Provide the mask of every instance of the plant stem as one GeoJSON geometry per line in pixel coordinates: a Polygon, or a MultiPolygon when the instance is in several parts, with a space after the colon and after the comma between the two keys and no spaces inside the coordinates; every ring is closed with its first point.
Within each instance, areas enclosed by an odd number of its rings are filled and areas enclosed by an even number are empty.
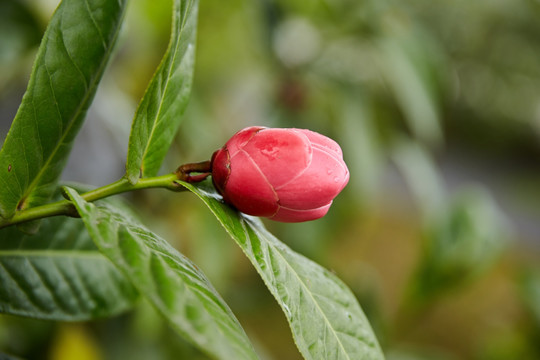
{"type": "MultiPolygon", "coordinates": [[[[174,191],[182,191],[186,189],[176,182],[176,180],[183,180],[175,173],[165,175],[156,177],[142,178],[134,185],[129,182],[127,178],[123,178],[115,182],[93,190],[81,194],[82,198],[89,202],[101,199],[112,195],[135,190],[149,188],[165,188],[174,191]]],[[[4,219],[0,218],[0,228],[6,227],[12,225],[48,217],[60,215],[78,216],[71,202],[67,200],[62,200],[56,202],[26,209],[17,213],[10,219],[4,219]]]]}
{"type": "Polygon", "coordinates": [[[178,177],[178,179],[191,183],[195,182],[199,182],[203,180],[211,174],[212,170],[212,161],[203,161],[205,162],[194,163],[190,163],[182,165],[177,169],[175,173],[178,177]],[[196,175],[192,175],[192,173],[197,173],[196,175]]]}

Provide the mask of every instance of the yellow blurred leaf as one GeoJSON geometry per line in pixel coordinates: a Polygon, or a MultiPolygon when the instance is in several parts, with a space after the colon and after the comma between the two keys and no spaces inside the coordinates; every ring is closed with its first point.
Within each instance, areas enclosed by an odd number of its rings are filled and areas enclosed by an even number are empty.
{"type": "Polygon", "coordinates": [[[70,360],[74,359],[83,360],[98,360],[103,359],[103,357],[96,341],[81,324],[65,324],[60,327],[52,345],[50,357],[51,360],[70,360]]]}

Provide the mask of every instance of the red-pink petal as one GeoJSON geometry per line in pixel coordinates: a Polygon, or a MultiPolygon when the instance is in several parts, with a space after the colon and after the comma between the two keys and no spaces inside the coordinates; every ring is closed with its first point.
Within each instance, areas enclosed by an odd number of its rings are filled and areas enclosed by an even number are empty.
{"type": "Polygon", "coordinates": [[[342,156],[342,151],[338,143],[331,139],[325,136],[307,129],[293,129],[302,133],[307,136],[312,145],[312,146],[319,147],[325,149],[329,152],[334,154],[337,158],[341,159],[343,155],[342,156]]]}
{"type": "Polygon", "coordinates": [[[320,218],[324,216],[328,211],[332,203],[332,202],[318,208],[313,209],[301,210],[297,210],[284,207],[280,207],[276,214],[269,218],[276,221],[293,223],[296,222],[301,222],[315,220],[320,218]]]}
{"type": "Polygon", "coordinates": [[[231,157],[235,155],[238,151],[242,149],[248,141],[260,131],[266,128],[258,126],[253,126],[244,129],[236,133],[225,145],[228,150],[231,157]]]}
{"type": "Polygon", "coordinates": [[[275,188],[281,205],[289,208],[302,209],[309,209],[323,206],[335,198],[347,183],[349,179],[349,172],[343,161],[338,160],[333,156],[327,152],[318,148],[314,148],[312,162],[308,168],[301,176],[282,186],[275,188]]]}
{"type": "Polygon", "coordinates": [[[290,129],[265,129],[258,132],[247,142],[243,148],[258,166],[272,185],[278,187],[294,178],[311,163],[312,149],[307,137],[301,133],[290,131],[290,129]]]}
{"type": "Polygon", "coordinates": [[[277,211],[278,205],[278,200],[275,192],[264,175],[250,157],[243,151],[239,151],[235,156],[231,156],[231,171],[223,194],[226,201],[231,203],[240,211],[250,215],[267,217],[272,215],[277,211]]]}
{"type": "Polygon", "coordinates": [[[217,190],[223,195],[226,183],[227,183],[230,172],[230,160],[228,151],[223,148],[218,150],[213,154],[212,159],[212,180],[217,190]]]}

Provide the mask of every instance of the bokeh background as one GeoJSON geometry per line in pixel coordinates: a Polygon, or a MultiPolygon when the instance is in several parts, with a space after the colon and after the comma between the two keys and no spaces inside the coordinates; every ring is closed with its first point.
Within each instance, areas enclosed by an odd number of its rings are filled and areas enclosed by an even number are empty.
{"type": "MultiPolygon", "coordinates": [[[[355,292],[389,359],[540,359],[540,21],[539,0],[479,0],[475,1],[323,0],[203,0],[200,4],[196,67],[193,93],[179,133],[161,171],[168,173],[184,162],[204,161],[236,131],[250,125],[309,128],[339,141],[351,173],[351,181],[323,220],[302,224],[267,223],[268,228],[292,248],[335,272],[355,292]]],[[[230,305],[264,359],[300,359],[284,316],[247,260],[206,208],[190,194],[148,190],[127,195],[146,225],[172,243],[202,269],[230,305]]],[[[168,43],[171,12],[169,1],[136,0],[131,3],[113,61],[106,72],[62,178],[100,187],[123,176],[131,118],[168,43]]],[[[86,323],[54,323],[0,315],[0,352],[30,359],[202,359],[206,358],[172,332],[148,304],[142,302],[132,311],[117,317],[86,323]]],[[[24,92],[39,41],[57,2],[50,0],[0,0],[0,142],[4,138],[24,92]]]]}

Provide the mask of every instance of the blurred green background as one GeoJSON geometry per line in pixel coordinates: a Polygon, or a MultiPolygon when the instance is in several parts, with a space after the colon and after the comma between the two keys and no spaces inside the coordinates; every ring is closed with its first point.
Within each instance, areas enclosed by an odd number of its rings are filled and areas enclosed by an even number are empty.
{"type": "MultiPolygon", "coordinates": [[[[168,173],[184,162],[204,161],[236,131],[250,125],[309,128],[339,141],[351,173],[351,181],[323,220],[301,224],[266,223],[269,229],[292,248],[332,270],[354,290],[389,359],[540,359],[540,21],[540,0],[427,1],[371,0],[250,0],[202,0],[200,6],[194,90],[179,133],[161,172],[168,173]]],[[[145,224],[190,257],[207,275],[232,308],[264,359],[299,359],[286,320],[248,261],[201,202],[186,193],[172,195],[166,191],[149,190],[128,195],[145,224]]],[[[130,124],[138,102],[168,43],[171,2],[139,0],[131,3],[115,56],[102,82],[64,174],[64,179],[99,186],[112,182],[123,175],[130,124]]],[[[206,358],[172,332],[147,303],[142,303],[134,310],[116,318],[75,324],[45,322],[6,316],[0,316],[0,352],[28,359],[202,359],[206,358]]],[[[0,142],[4,138],[24,92],[39,41],[57,2],[50,0],[0,0],[0,142]]]]}

